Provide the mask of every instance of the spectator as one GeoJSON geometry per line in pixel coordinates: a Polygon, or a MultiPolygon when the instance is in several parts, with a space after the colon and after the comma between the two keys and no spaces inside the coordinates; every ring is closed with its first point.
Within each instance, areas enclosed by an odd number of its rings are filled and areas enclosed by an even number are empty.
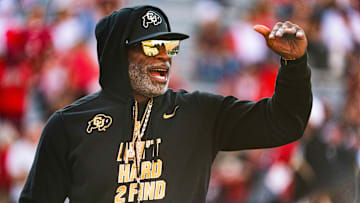
{"type": "Polygon", "coordinates": [[[197,53],[201,56],[196,58],[196,78],[200,80],[216,83],[225,77],[234,73],[238,67],[236,61],[231,57],[230,52],[227,46],[227,42],[226,35],[221,26],[222,6],[217,3],[210,1],[201,1],[197,6],[195,10],[199,17],[198,18],[199,24],[198,24],[197,49],[197,53]],[[210,36],[209,33],[213,33],[210,36]]]}
{"type": "Polygon", "coordinates": [[[31,84],[32,76],[32,72],[31,67],[26,57],[25,52],[25,46],[28,36],[24,30],[8,30],[6,35],[7,39],[7,55],[6,59],[0,62],[0,118],[13,122],[19,127],[20,127],[24,114],[27,101],[27,94],[31,84]]]}
{"type": "Polygon", "coordinates": [[[352,23],[352,18],[349,18],[349,12],[346,8],[337,3],[341,1],[334,1],[329,9],[325,10],[321,20],[321,36],[324,43],[329,51],[329,59],[330,70],[332,75],[337,78],[344,76],[346,65],[347,54],[354,49],[354,40],[351,29],[348,25],[352,23]]]}
{"type": "Polygon", "coordinates": [[[0,202],[2,202],[6,203],[9,197],[8,197],[10,189],[11,182],[11,178],[8,170],[6,161],[7,159],[10,146],[11,146],[16,138],[18,138],[18,132],[17,130],[11,123],[7,122],[0,122],[0,202]]]}
{"type": "Polygon", "coordinates": [[[10,190],[10,198],[11,202],[16,203],[18,199],[23,186],[25,183],[28,173],[29,172],[35,155],[37,143],[38,143],[42,130],[45,124],[41,122],[36,122],[32,121],[31,123],[27,123],[24,129],[24,136],[15,141],[10,147],[8,153],[6,161],[7,170],[9,173],[12,180],[10,190]]]}
{"type": "Polygon", "coordinates": [[[267,4],[266,1],[259,1],[259,4],[254,5],[254,9],[248,12],[244,18],[239,18],[235,24],[230,27],[230,35],[232,39],[235,56],[241,65],[247,66],[262,63],[268,57],[269,51],[266,46],[266,43],[262,36],[257,33],[253,31],[253,25],[258,24],[262,24],[266,25],[270,27],[275,24],[275,18],[274,18],[271,4],[267,4]]]}

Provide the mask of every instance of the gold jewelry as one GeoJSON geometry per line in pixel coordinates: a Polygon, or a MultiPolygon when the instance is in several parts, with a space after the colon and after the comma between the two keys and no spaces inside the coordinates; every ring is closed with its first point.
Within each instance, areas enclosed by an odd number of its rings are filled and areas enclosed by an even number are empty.
{"type": "MultiPolygon", "coordinates": [[[[133,138],[127,154],[130,159],[133,160],[137,171],[136,172],[136,178],[137,184],[140,184],[140,164],[144,147],[144,145],[141,141],[142,138],[146,129],[150,116],[153,103],[153,98],[151,98],[147,104],[147,105],[142,118],[141,121],[142,122],[138,121],[138,104],[136,100],[133,108],[134,122],[133,138]]],[[[140,202],[140,196],[138,196],[138,202],[140,202]]]]}

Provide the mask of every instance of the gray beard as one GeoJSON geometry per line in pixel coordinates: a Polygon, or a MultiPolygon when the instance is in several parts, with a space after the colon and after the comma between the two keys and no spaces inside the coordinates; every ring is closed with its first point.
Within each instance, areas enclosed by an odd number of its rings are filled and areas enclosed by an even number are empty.
{"type": "Polygon", "coordinates": [[[170,68],[169,70],[168,75],[168,79],[166,83],[164,84],[156,82],[151,80],[150,76],[147,71],[151,68],[158,67],[156,66],[166,65],[170,67],[169,63],[164,64],[164,63],[153,64],[149,65],[144,65],[132,63],[129,63],[129,73],[130,83],[133,91],[134,91],[146,97],[150,98],[158,96],[163,94],[167,91],[168,87],[170,72],[170,68]]]}

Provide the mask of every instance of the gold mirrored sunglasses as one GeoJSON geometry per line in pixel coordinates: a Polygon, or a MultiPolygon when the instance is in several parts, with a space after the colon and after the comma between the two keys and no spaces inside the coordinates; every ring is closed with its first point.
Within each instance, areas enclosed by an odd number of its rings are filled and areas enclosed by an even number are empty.
{"type": "Polygon", "coordinates": [[[141,45],[144,53],[146,56],[155,56],[159,54],[162,46],[164,46],[168,56],[174,56],[178,54],[180,45],[180,40],[148,40],[144,41],[141,41],[141,45]]]}

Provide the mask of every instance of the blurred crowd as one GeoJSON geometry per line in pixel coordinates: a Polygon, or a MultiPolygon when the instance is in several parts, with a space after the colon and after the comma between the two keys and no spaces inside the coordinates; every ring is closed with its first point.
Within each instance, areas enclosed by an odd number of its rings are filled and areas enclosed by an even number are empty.
{"type": "Polygon", "coordinates": [[[202,1],[197,4],[198,15],[197,30],[197,53],[201,56],[196,58],[194,74],[195,79],[211,82],[219,94],[233,95],[241,99],[256,101],[264,97],[272,96],[280,59],[266,48],[266,43],[262,36],[252,30],[254,25],[261,24],[271,27],[278,21],[289,20],[301,26],[307,35],[308,43],[308,61],[313,71],[314,102],[311,117],[303,139],[294,143],[273,149],[257,150],[219,154],[214,166],[207,199],[207,203],[273,203],[278,202],[354,203],[360,202],[359,172],[360,160],[360,1],[345,0],[297,1],[284,0],[260,1],[248,1],[236,4],[236,1],[202,1]]]}
{"type": "Polygon", "coordinates": [[[27,0],[23,1],[9,0],[0,0],[0,7],[0,203],[16,203],[25,181],[33,160],[39,138],[46,121],[53,112],[62,107],[87,94],[99,90],[98,79],[99,71],[96,54],[96,43],[94,35],[94,30],[96,23],[100,18],[121,7],[123,2],[116,0],[70,1],[47,1],[27,0]]]}
{"type": "MultiPolygon", "coordinates": [[[[175,70],[169,86],[175,89],[187,87],[190,91],[196,89],[199,83],[212,88],[214,93],[233,95],[241,99],[256,101],[273,94],[280,58],[270,51],[261,35],[253,31],[254,24],[261,24],[271,27],[278,21],[289,20],[301,26],[307,35],[309,62],[313,70],[314,103],[310,121],[302,140],[279,148],[226,153],[220,153],[214,164],[206,203],[285,203],[290,202],[335,203],[349,203],[360,202],[359,170],[360,166],[360,0],[308,0],[302,1],[280,0],[189,0],[193,5],[193,12],[196,17],[190,21],[193,30],[192,39],[194,50],[188,52],[196,56],[189,57],[191,69],[187,80],[175,70]]],[[[130,1],[120,0],[22,0],[0,0],[0,203],[16,203],[31,166],[42,129],[46,121],[53,112],[71,103],[82,96],[99,90],[98,79],[99,71],[97,61],[94,28],[99,19],[126,5],[130,1]]]]}

